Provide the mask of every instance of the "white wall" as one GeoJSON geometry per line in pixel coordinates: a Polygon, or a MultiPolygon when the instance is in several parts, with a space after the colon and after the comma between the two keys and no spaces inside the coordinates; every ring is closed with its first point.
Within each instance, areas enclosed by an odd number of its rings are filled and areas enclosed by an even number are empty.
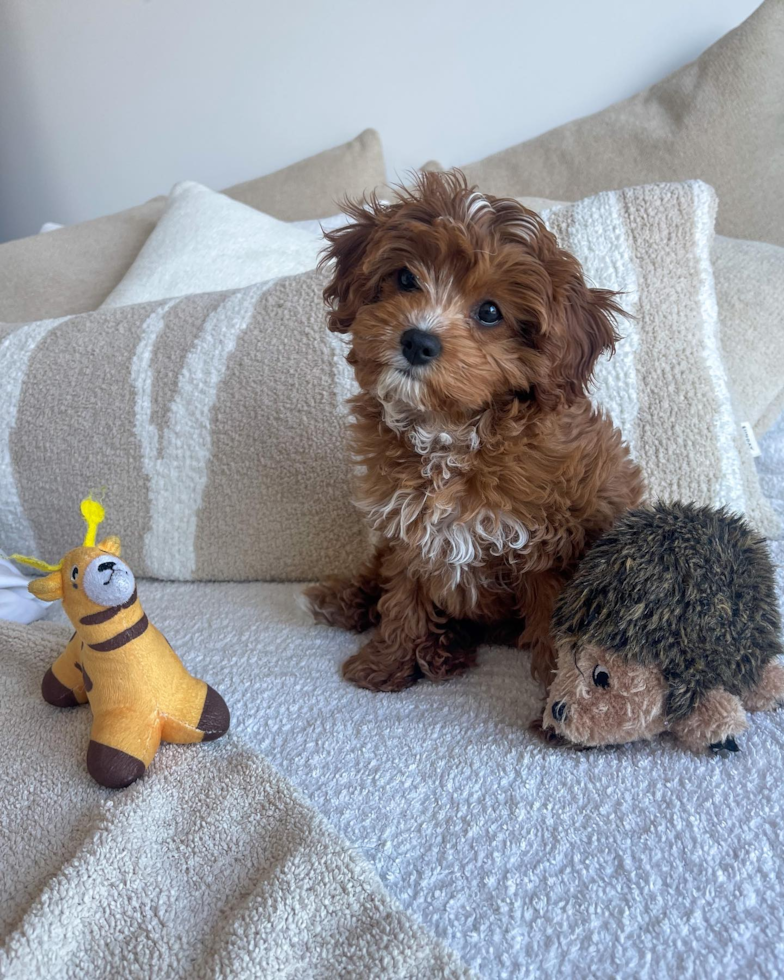
{"type": "Polygon", "coordinates": [[[689,60],[751,13],[760,0],[386,0],[68,0],[0,0],[0,240],[33,233],[45,219],[70,223],[135,204],[188,177],[217,188],[267,172],[351,137],[368,125],[381,130],[391,174],[435,157],[450,165],[468,162],[631,94],[689,60]]]}

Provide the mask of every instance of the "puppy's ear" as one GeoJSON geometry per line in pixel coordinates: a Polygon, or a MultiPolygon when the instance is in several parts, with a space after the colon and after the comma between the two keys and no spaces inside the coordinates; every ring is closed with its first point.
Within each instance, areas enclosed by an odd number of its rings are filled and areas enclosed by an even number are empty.
{"type": "Polygon", "coordinates": [[[545,407],[553,408],[562,403],[569,405],[588,393],[597,359],[604,352],[613,352],[620,337],[615,328],[615,319],[625,313],[615,301],[616,294],[609,290],[590,288],[585,283],[579,262],[572,255],[559,250],[558,262],[559,268],[555,275],[551,275],[555,287],[552,308],[542,338],[542,352],[546,354],[547,366],[536,386],[537,397],[545,407]]]}
{"type": "Polygon", "coordinates": [[[328,324],[330,330],[340,333],[349,332],[359,308],[372,298],[372,287],[370,278],[365,269],[365,260],[374,233],[383,222],[385,208],[374,197],[368,201],[344,202],[343,211],[353,220],[348,225],[324,234],[328,244],[320,260],[319,268],[331,269],[332,277],[323,293],[324,299],[329,307],[328,324]]]}

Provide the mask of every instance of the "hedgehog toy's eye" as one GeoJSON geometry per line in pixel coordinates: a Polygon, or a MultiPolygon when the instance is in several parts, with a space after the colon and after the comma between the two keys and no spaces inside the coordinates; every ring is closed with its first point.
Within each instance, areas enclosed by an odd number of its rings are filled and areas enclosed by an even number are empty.
{"type": "Polygon", "coordinates": [[[607,689],[610,683],[609,674],[605,667],[600,665],[596,665],[593,670],[592,677],[595,686],[607,689]]]}

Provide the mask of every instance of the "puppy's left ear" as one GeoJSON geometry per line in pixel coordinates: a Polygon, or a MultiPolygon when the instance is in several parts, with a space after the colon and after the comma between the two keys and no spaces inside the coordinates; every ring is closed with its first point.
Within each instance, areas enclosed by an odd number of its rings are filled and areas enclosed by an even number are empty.
{"type": "Polygon", "coordinates": [[[556,286],[553,307],[543,345],[548,357],[547,377],[537,384],[537,396],[554,407],[559,403],[573,404],[578,398],[587,395],[596,363],[600,355],[605,352],[613,353],[620,337],[615,328],[615,319],[625,313],[615,300],[616,293],[605,289],[589,288],[585,283],[579,263],[570,254],[561,252],[560,258],[568,273],[567,280],[560,289],[556,286]]]}
{"type": "Polygon", "coordinates": [[[345,202],[342,209],[352,220],[348,225],[324,234],[328,243],[319,263],[319,268],[327,268],[333,263],[331,280],[323,291],[324,299],[330,309],[328,316],[328,327],[332,332],[346,333],[350,330],[358,310],[371,298],[373,291],[371,280],[365,268],[365,259],[374,233],[383,222],[385,208],[374,197],[367,201],[345,202]]]}

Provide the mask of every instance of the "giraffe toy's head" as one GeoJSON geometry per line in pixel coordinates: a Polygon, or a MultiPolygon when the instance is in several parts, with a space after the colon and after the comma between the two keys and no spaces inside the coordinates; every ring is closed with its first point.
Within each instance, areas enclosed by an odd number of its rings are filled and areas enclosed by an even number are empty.
{"type": "Polygon", "coordinates": [[[62,600],[64,610],[74,623],[85,615],[99,610],[122,605],[135,593],[135,578],[129,567],[120,559],[121,547],[119,537],[109,536],[96,543],[97,528],[104,518],[104,508],[97,501],[87,498],[81,502],[81,512],[87,525],[87,531],[82,545],[69,551],[58,565],[49,565],[36,559],[18,555],[12,556],[15,560],[47,572],[45,576],[30,582],[29,589],[35,596],[45,601],[62,600]]]}

